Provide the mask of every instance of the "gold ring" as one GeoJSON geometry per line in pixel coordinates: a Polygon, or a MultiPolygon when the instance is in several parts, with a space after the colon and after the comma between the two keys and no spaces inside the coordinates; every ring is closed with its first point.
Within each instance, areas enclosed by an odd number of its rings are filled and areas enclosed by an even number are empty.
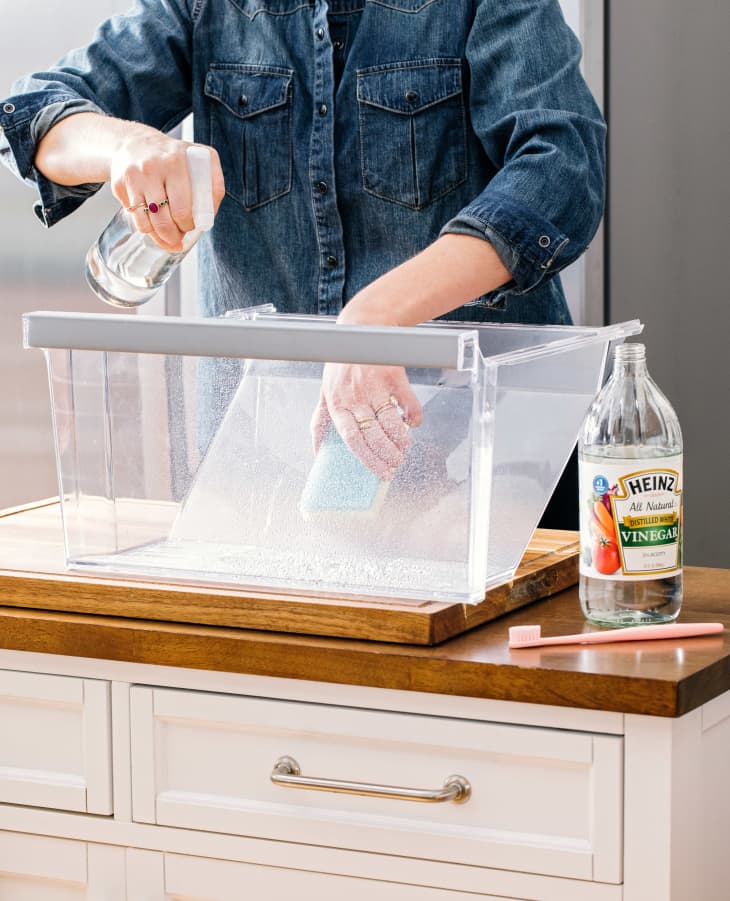
{"type": "Polygon", "coordinates": [[[380,413],[389,408],[394,408],[396,405],[392,398],[380,405],[374,412],[376,418],[380,413]]]}
{"type": "Polygon", "coordinates": [[[135,212],[138,209],[145,206],[146,202],[147,201],[143,201],[135,205],[127,208],[127,211],[131,213],[135,212]]]}
{"type": "Polygon", "coordinates": [[[371,428],[375,424],[376,420],[372,417],[361,419],[354,419],[361,431],[371,428]]]}

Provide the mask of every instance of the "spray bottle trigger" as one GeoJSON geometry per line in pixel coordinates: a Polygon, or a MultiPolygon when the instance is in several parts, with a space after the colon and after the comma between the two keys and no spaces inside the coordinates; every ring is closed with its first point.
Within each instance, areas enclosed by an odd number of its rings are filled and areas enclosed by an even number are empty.
{"type": "Polygon", "coordinates": [[[199,231],[206,231],[212,229],[214,218],[214,212],[212,191],[211,154],[207,148],[199,145],[191,145],[186,152],[188,168],[191,181],[192,191],[192,209],[195,228],[199,231]]]}

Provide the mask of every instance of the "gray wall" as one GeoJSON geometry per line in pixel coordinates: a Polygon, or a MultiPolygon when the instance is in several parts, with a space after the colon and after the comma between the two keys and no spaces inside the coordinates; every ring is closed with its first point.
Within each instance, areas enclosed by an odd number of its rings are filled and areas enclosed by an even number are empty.
{"type": "Polygon", "coordinates": [[[730,435],[730,129],[730,3],[726,0],[705,0],[693,5],[681,0],[611,0],[609,16],[609,86],[608,99],[610,179],[609,208],[609,321],[638,317],[644,321],[649,370],[676,409],[683,429],[685,448],[685,561],[692,565],[730,566],[727,531],[727,507],[730,435]]]}

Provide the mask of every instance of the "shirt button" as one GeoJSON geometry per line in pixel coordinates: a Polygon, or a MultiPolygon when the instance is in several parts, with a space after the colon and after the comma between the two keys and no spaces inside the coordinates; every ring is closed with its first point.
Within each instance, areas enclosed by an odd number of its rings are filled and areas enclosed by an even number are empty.
{"type": "Polygon", "coordinates": [[[338,262],[336,256],[332,255],[328,255],[326,258],[326,263],[329,269],[333,269],[336,267],[338,262]]]}
{"type": "Polygon", "coordinates": [[[239,105],[242,107],[246,107],[248,104],[248,99],[247,95],[244,94],[240,96],[239,101],[239,105]]]}
{"type": "Polygon", "coordinates": [[[335,40],[333,44],[333,48],[338,51],[342,49],[344,45],[342,40],[335,40]]]}
{"type": "Polygon", "coordinates": [[[328,113],[328,109],[327,105],[323,103],[319,106],[319,110],[318,111],[320,116],[324,116],[328,113]]]}
{"type": "Polygon", "coordinates": [[[8,102],[3,105],[3,111],[7,114],[11,114],[16,111],[14,110],[16,109],[15,105],[9,102],[8,102]]]}
{"type": "Polygon", "coordinates": [[[549,247],[551,243],[550,237],[546,235],[539,236],[538,242],[540,247],[545,248],[549,247]]]}
{"type": "Polygon", "coordinates": [[[321,194],[326,194],[328,190],[328,186],[326,182],[320,181],[315,186],[317,191],[321,194]]]}
{"type": "Polygon", "coordinates": [[[319,40],[323,40],[325,35],[325,30],[321,27],[319,27],[316,31],[316,36],[319,40]]]}
{"type": "Polygon", "coordinates": [[[418,92],[410,90],[405,93],[405,99],[410,103],[415,103],[419,98],[418,92]]]}

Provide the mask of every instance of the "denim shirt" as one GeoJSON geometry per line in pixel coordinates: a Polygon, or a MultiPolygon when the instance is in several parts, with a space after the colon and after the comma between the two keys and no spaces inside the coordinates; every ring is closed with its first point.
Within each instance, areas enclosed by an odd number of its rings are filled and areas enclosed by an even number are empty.
{"type": "Polygon", "coordinates": [[[506,286],[449,314],[450,319],[562,323],[570,319],[557,272],[580,256],[595,232],[604,208],[605,124],[579,70],[580,46],[553,0],[140,0],[129,13],[103,22],[89,46],[69,53],[55,68],[21,79],[0,106],[0,158],[40,192],[36,212],[48,227],[75,209],[100,186],[63,187],[49,182],[32,166],[37,144],[49,126],[71,112],[94,110],[169,131],[192,111],[196,141],[218,148],[227,191],[213,228],[200,241],[200,297],[205,315],[269,301],[285,312],[336,314],[359,289],[448,232],[489,240],[514,278],[506,286]]]}

